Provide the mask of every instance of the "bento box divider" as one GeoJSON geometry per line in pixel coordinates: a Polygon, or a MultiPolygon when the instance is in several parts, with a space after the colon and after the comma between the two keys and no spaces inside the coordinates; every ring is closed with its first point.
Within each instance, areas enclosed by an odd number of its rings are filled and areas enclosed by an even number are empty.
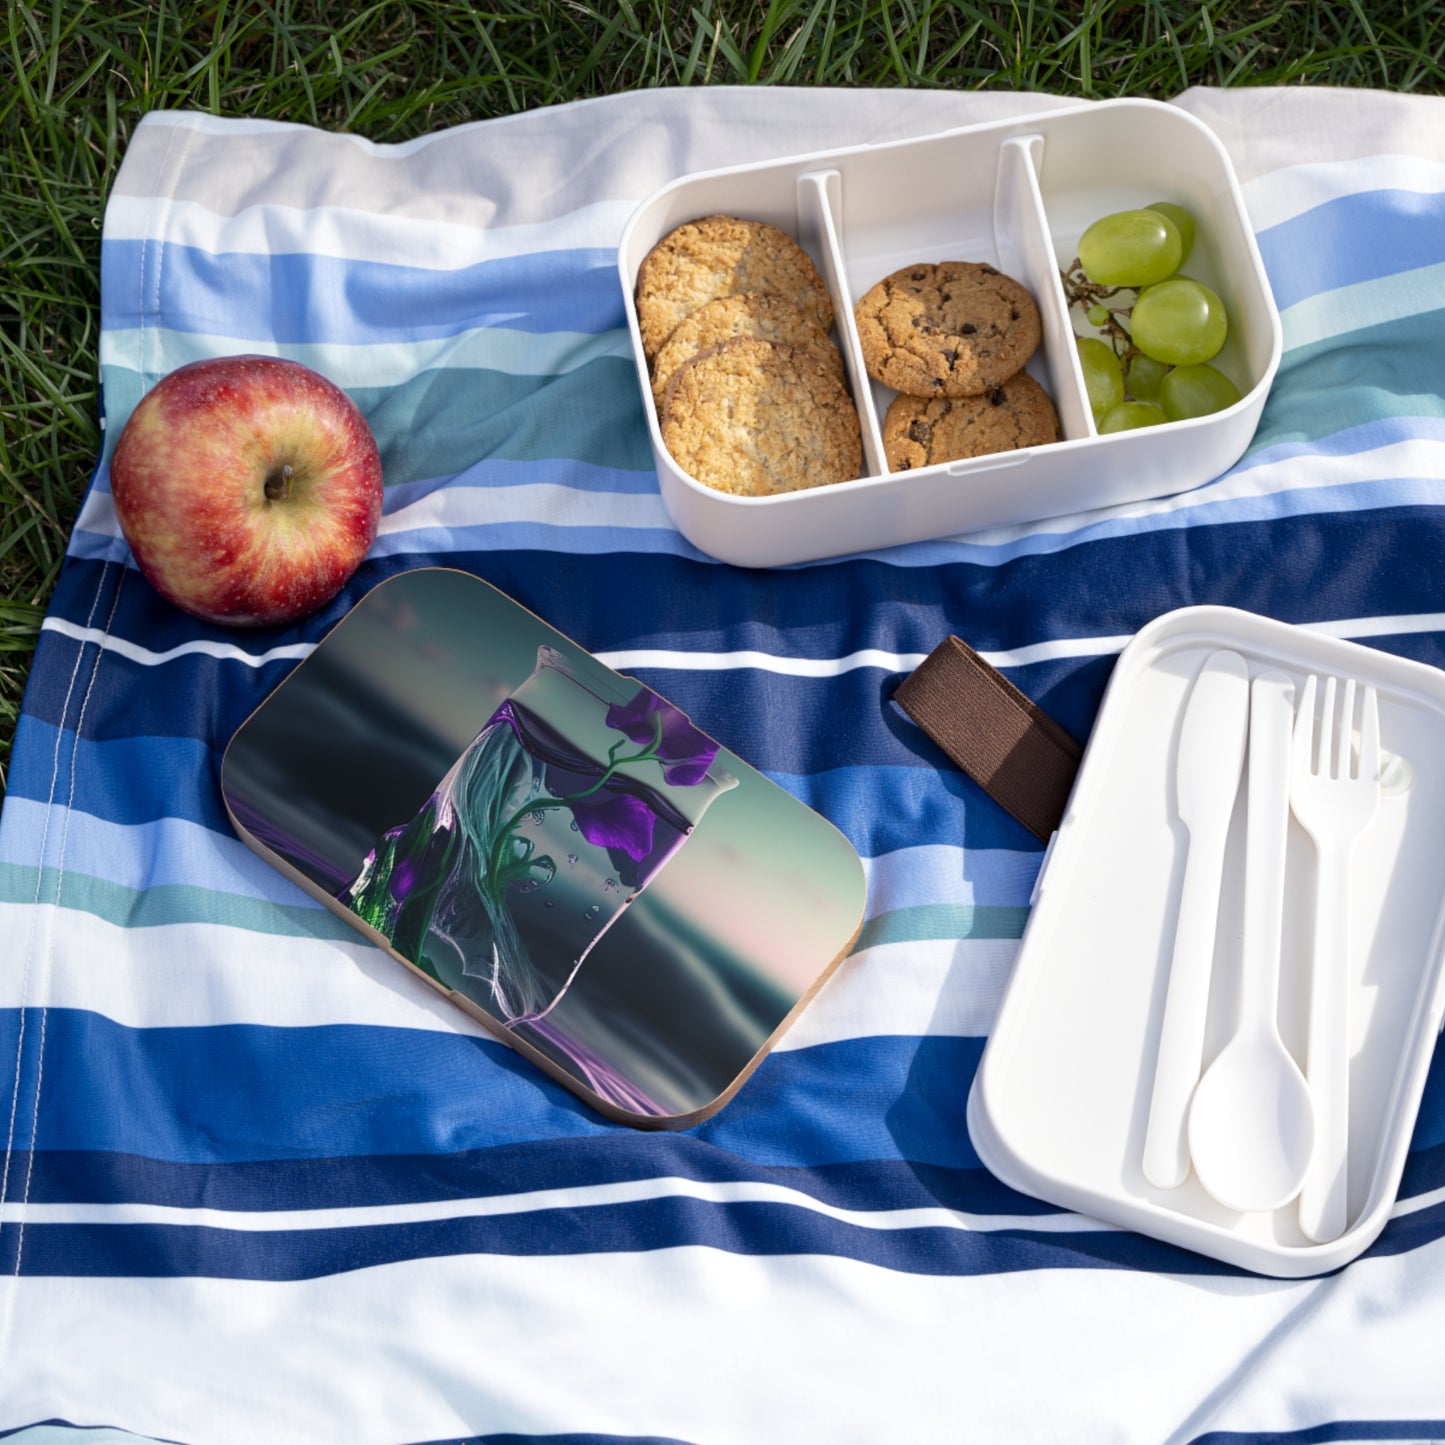
{"type": "Polygon", "coordinates": [[[997,249],[1002,270],[1026,284],[1034,295],[1040,313],[1043,341],[1040,351],[1047,374],[1046,386],[1053,396],[1063,440],[1085,438],[1095,434],[1069,312],[1050,235],[1037,173],[1045,143],[1042,134],[1008,137],[1000,143],[994,211],[997,249]]]}
{"type": "Polygon", "coordinates": [[[874,401],[873,390],[862,361],[862,350],[854,317],[853,302],[846,278],[846,259],[842,244],[842,175],[838,168],[807,172],[796,177],[800,241],[819,261],[834,304],[838,337],[853,396],[860,416],[865,475],[878,476],[886,471],[880,419],[874,401]]]}

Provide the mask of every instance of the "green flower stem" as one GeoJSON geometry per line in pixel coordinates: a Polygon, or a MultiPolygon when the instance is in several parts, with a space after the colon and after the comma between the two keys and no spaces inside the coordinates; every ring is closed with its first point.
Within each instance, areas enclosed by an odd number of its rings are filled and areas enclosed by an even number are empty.
{"type": "MultiPolygon", "coordinates": [[[[489,854],[485,882],[496,903],[500,904],[505,887],[510,881],[509,870],[502,858],[502,851],[522,820],[531,813],[564,806],[566,800],[556,799],[534,799],[516,811],[503,827],[494,834],[489,854]]],[[[527,860],[530,867],[530,852],[527,860]]]]}
{"type": "Polygon", "coordinates": [[[509,871],[501,855],[506,844],[522,821],[534,812],[561,807],[591,796],[600,790],[621,766],[657,759],[662,733],[662,718],[660,713],[654,717],[653,738],[644,750],[631,756],[615,757],[616,751],[626,740],[620,739],[609,752],[609,765],[596,782],[587,789],[560,799],[538,798],[530,800],[518,809],[496,833],[488,857],[487,883],[495,902],[500,903],[502,893],[511,879],[506,876],[509,871]]]}
{"type": "Polygon", "coordinates": [[[616,758],[611,755],[621,744],[620,740],[609,754],[609,766],[596,783],[589,788],[564,800],[568,802],[580,800],[590,796],[601,789],[617,769],[623,765],[655,759],[658,755],[657,750],[661,742],[662,724],[662,717],[660,713],[654,716],[654,736],[644,751],[628,757],[616,758]]]}

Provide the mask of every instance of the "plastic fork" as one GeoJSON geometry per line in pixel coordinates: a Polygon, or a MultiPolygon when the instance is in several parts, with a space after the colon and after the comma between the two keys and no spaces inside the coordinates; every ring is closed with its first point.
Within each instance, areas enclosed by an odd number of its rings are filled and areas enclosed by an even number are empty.
{"type": "Polygon", "coordinates": [[[1347,678],[1340,690],[1333,675],[1324,680],[1322,705],[1316,720],[1317,677],[1307,678],[1296,716],[1289,797],[1295,817],[1313,840],[1317,855],[1313,947],[1305,1074],[1315,1101],[1316,1145],[1298,1203],[1300,1228],[1312,1240],[1323,1243],[1343,1235],[1347,1223],[1349,1024],[1350,869],[1355,844],[1376,815],[1380,792],[1380,758],[1377,698],[1374,687],[1363,687],[1357,756],[1353,748],[1356,681],[1347,678]],[[1342,692],[1341,705],[1336,709],[1337,690],[1342,692]]]}

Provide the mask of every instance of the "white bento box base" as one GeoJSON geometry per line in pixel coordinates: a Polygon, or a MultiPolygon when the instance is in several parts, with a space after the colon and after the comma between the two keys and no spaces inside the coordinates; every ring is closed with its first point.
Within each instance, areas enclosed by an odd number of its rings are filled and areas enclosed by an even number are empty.
{"type": "Polygon", "coordinates": [[[1085,511],[1177,493],[1214,478],[1239,459],[1253,435],[1282,350],[1279,319],[1228,156],[1203,123],[1168,105],[1142,99],[1089,104],[908,141],[846,149],[682,177],[655,192],[632,215],[621,238],[618,266],[663,499],[678,528],[702,551],[742,566],[781,565],[1085,511]],[[795,237],[818,265],[837,310],[837,336],[860,415],[865,473],[855,480],[769,497],[737,497],[703,486],[679,469],[666,451],[655,412],[634,302],[637,271],[650,249],[677,225],[718,212],[772,223],[795,237]],[[1057,443],[890,474],[884,461],[881,423],[893,392],[866,377],[852,308],[873,283],[909,263],[946,260],[990,263],[1027,286],[1039,305],[1044,341],[1026,369],[1054,398],[1064,438],[1057,443]],[[1197,240],[1183,271],[1220,293],[1230,317],[1230,338],[1214,363],[1239,385],[1241,401],[1214,415],[1102,437],[1093,427],[1059,270],[1073,259],[1082,230],[1104,214],[1161,200],[1183,204],[1197,219],[1197,240]]]}
{"type": "MultiPolygon", "coordinates": [[[[1034,907],[968,1102],[969,1134],[984,1164],[1007,1184],[1048,1201],[1262,1274],[1293,1278],[1323,1273],[1347,1263],[1376,1240],[1392,1212],[1445,1001],[1445,672],[1346,641],[1228,608],[1202,607],[1173,611],[1144,628],[1123,652],[1113,673],[1072,794],[1037,887],[1034,907]],[[1350,1016],[1348,1222],[1343,1235],[1315,1244],[1301,1232],[1294,1203],[1269,1212],[1237,1214],[1212,1200],[1193,1173],[1175,1189],[1146,1181],[1141,1162],[1188,841],[1176,807],[1175,768],[1184,703],[1206,657],[1221,647],[1243,655],[1252,674],[1278,667],[1300,688],[1309,673],[1354,679],[1377,688],[1386,780],[1377,813],[1353,854],[1347,995],[1350,1016]]],[[[1290,819],[1278,1017],[1283,1041],[1302,1064],[1308,1002],[1315,852],[1307,833],[1290,819]]],[[[1206,1068],[1223,1046],[1236,1014],[1248,781],[1241,782],[1228,840],[1203,1061],[1206,1068]]]]}

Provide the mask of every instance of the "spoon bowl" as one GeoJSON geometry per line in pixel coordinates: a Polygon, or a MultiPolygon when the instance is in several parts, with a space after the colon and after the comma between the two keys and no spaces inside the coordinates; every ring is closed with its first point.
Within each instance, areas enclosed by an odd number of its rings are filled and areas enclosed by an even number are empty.
{"type": "Polygon", "coordinates": [[[1190,1105],[1188,1140],[1195,1173],[1206,1190],[1225,1206],[1243,1212],[1276,1210],[1299,1193],[1308,1168],[1315,1135],[1314,1103],[1302,1073],[1280,1037],[1277,1014],[1288,810],[1288,778],[1293,716],[1293,684],[1285,674],[1271,668],[1254,677],[1250,690],[1245,890],[1237,1017],[1231,1037],[1197,1084],[1190,1105]]]}
{"type": "Polygon", "coordinates": [[[1306,1080],[1275,1029],[1258,1025],[1235,1034],[1197,1085],[1191,1104],[1188,1125],[1189,1148],[1195,1171],[1207,1192],[1227,1207],[1241,1212],[1273,1211],[1296,1197],[1306,1176],[1314,1144],[1314,1109],[1306,1080]]]}

